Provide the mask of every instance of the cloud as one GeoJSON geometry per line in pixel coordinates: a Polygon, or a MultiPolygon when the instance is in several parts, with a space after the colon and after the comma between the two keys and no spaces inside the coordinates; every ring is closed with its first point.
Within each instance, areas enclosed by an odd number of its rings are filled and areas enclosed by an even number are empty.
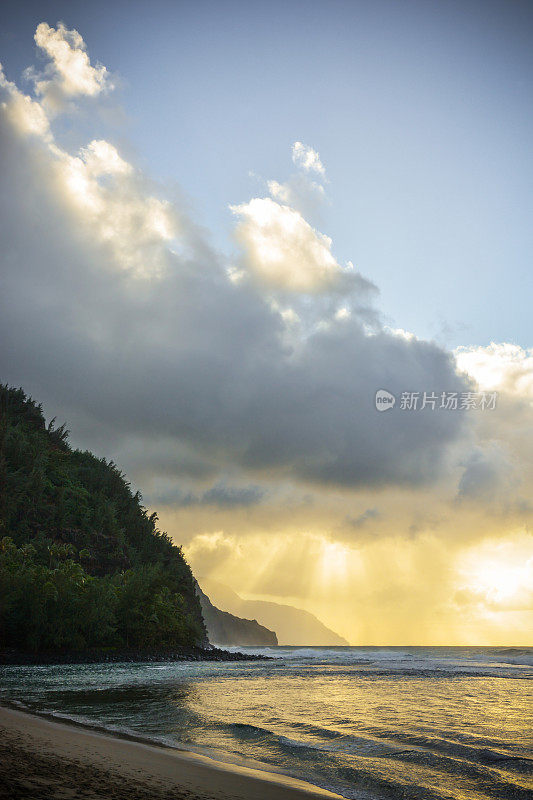
{"type": "MultiPolygon", "coordinates": [[[[313,229],[299,212],[270,198],[256,198],[235,208],[246,267],[264,277],[264,281],[230,281],[227,258],[213,251],[199,227],[181,209],[161,196],[109,141],[94,139],[73,154],[59,144],[48,126],[20,125],[20,91],[4,84],[2,112],[2,190],[0,195],[2,258],[1,364],[3,379],[26,387],[75,428],[78,418],[88,445],[108,430],[109,454],[119,459],[122,447],[140,475],[144,457],[153,475],[165,475],[170,452],[195,454],[175,461],[182,478],[190,464],[191,480],[210,473],[222,480],[233,469],[243,485],[257,485],[265,477],[323,486],[428,485],[446,470],[450,453],[461,439],[467,421],[463,413],[377,414],[373,405],[376,388],[460,391],[468,385],[456,372],[452,357],[436,345],[388,332],[367,303],[374,286],[350,268],[342,268],[331,253],[331,240],[313,229]],[[291,292],[289,304],[272,302],[273,287],[291,292]]],[[[30,119],[47,112],[42,103],[30,96],[23,104],[31,108],[30,119]]],[[[78,39],[70,37],[69,47],[81,47],[78,39]]]]}
{"type": "Polygon", "coordinates": [[[33,78],[37,95],[41,97],[45,105],[51,108],[59,106],[63,100],[81,96],[94,97],[106,90],[113,88],[106,68],[101,65],[92,66],[82,36],[75,30],[68,30],[63,23],[59,23],[56,29],[43,22],[37,26],[34,39],[37,45],[50,59],[42,76],[30,71],[29,75],[33,78]]]}
{"type": "Polygon", "coordinates": [[[204,573],[231,574],[235,590],[275,597],[288,593],[335,628],[344,619],[344,635],[361,642],[456,642],[468,616],[472,641],[495,642],[503,631],[470,607],[452,603],[454,592],[469,588],[454,579],[452,559],[487,536],[512,536],[531,521],[531,509],[526,500],[533,484],[532,353],[510,344],[460,349],[455,355],[381,321],[373,282],[335,260],[333,243],[309,217],[324,195],[319,180],[325,177],[313,159],[287,180],[269,183],[270,197],[256,197],[233,207],[242,254],[231,260],[213,249],[205,232],[109,140],[95,134],[73,151],[56,139],[55,96],[73,129],[78,119],[75,102],[90,96],[97,105],[109,84],[108,72],[92,66],[81,42],[57,31],[95,74],[98,89],[68,94],[56,55],[40,79],[50,84],[26,95],[0,75],[0,341],[1,379],[26,388],[73,431],[74,442],[117,461],[152,502],[163,503],[162,521],[204,573]],[[383,415],[374,410],[375,391],[461,392],[475,388],[501,392],[494,412],[403,411],[397,406],[383,415]]]}
{"type": "Polygon", "coordinates": [[[511,343],[492,343],[486,347],[462,347],[454,351],[459,368],[475,381],[480,391],[497,392],[496,408],[490,412],[478,413],[475,422],[475,436],[470,457],[463,465],[465,469],[459,489],[459,497],[472,499],[477,493],[479,502],[483,501],[491,513],[514,514],[521,512],[528,518],[530,511],[529,497],[533,483],[533,463],[530,456],[533,446],[533,428],[531,424],[533,401],[533,351],[511,343]]]}
{"type": "Polygon", "coordinates": [[[219,482],[201,494],[188,493],[179,498],[174,495],[173,500],[178,506],[212,506],[222,508],[250,507],[261,502],[265,496],[265,492],[261,487],[256,485],[238,486],[228,486],[223,482],[219,482]]]}
{"type": "Polygon", "coordinates": [[[138,277],[164,271],[168,264],[168,242],[176,236],[179,227],[178,216],[169,203],[147,193],[144,180],[136,175],[131,165],[122,159],[114,146],[103,140],[93,140],[73,156],[55,142],[50,126],[50,120],[43,105],[20,91],[13,83],[7,80],[0,67],[1,109],[8,127],[5,131],[6,147],[12,134],[21,135],[21,145],[29,135],[33,140],[27,143],[38,170],[46,165],[48,186],[54,195],[53,203],[63,207],[71,216],[70,225],[75,225],[79,232],[84,232],[88,240],[111,252],[113,268],[127,270],[138,277]]]}
{"type": "Polygon", "coordinates": [[[72,209],[76,209],[82,218],[82,224],[88,236],[95,236],[97,241],[112,254],[113,266],[130,272],[138,277],[148,277],[165,271],[168,267],[168,256],[167,243],[177,236],[179,225],[177,216],[169,203],[152,195],[146,195],[141,182],[137,181],[130,166],[119,155],[113,146],[104,141],[93,141],[76,156],[71,156],[55,147],[53,153],[55,157],[54,172],[64,198],[72,209]],[[99,180],[103,176],[109,178],[106,182],[99,180]]]}
{"type": "Polygon", "coordinates": [[[472,499],[490,504],[500,502],[505,503],[512,495],[512,491],[519,483],[515,468],[509,461],[508,455],[496,443],[490,443],[483,447],[477,447],[469,456],[464,466],[465,468],[460,480],[458,488],[458,499],[472,499]]]}
{"type": "Polygon", "coordinates": [[[245,253],[245,263],[249,270],[268,286],[289,291],[310,293],[333,288],[341,283],[345,273],[331,253],[331,239],[312,228],[297,210],[276,202],[270,198],[255,198],[246,203],[230,207],[239,220],[236,230],[236,236],[245,253]]]}
{"type": "Polygon", "coordinates": [[[2,66],[0,64],[0,85],[4,98],[1,104],[1,108],[7,119],[17,130],[25,134],[37,136],[44,140],[49,139],[49,120],[44,110],[40,104],[18,90],[15,84],[6,79],[2,66]]]}
{"type": "Polygon", "coordinates": [[[320,157],[317,151],[299,141],[298,141],[293,144],[292,151],[292,160],[296,166],[307,172],[314,172],[324,178],[325,176],[325,169],[320,159],[320,157]]]}
{"type": "Polygon", "coordinates": [[[368,508],[362,513],[355,517],[349,517],[345,520],[349,526],[356,529],[362,528],[364,526],[369,522],[379,518],[381,515],[377,508],[368,508]]]}
{"type": "Polygon", "coordinates": [[[219,567],[232,558],[240,555],[241,550],[240,546],[233,537],[226,536],[221,530],[210,534],[204,534],[197,536],[192,544],[187,548],[186,553],[187,558],[191,563],[200,568],[195,573],[200,576],[210,573],[215,567],[219,567]]]}
{"type": "MultiPolygon", "coordinates": [[[[271,197],[256,197],[245,203],[229,206],[238,221],[235,230],[235,237],[242,250],[240,269],[234,267],[231,272],[233,281],[241,281],[249,275],[269,290],[284,293],[334,295],[359,293],[359,302],[363,296],[378,292],[376,287],[355,271],[351,262],[342,267],[332,254],[332,240],[311,224],[308,219],[320,219],[321,210],[327,200],[323,186],[309,178],[308,174],[294,173],[286,181],[268,180],[265,183],[271,197]]],[[[335,313],[345,315],[347,310],[337,309],[335,313]]]]}
{"type": "Polygon", "coordinates": [[[123,160],[114,146],[108,142],[103,140],[92,140],[86,148],[81,149],[81,156],[89,172],[94,176],[109,175],[124,175],[132,173],[132,166],[123,160]]]}
{"type": "Polygon", "coordinates": [[[533,401],[533,349],[527,349],[511,343],[503,343],[497,344],[493,342],[487,347],[478,346],[457,348],[455,352],[456,358],[459,368],[475,379],[482,390],[498,390],[516,398],[533,401]]]}
{"type": "Polygon", "coordinates": [[[322,225],[323,221],[323,211],[329,204],[324,188],[320,183],[310,179],[308,175],[300,172],[292,174],[285,182],[279,182],[275,180],[268,180],[266,184],[270,195],[276,202],[290,206],[300,213],[307,221],[315,227],[322,225]]]}
{"type": "Polygon", "coordinates": [[[498,612],[507,616],[508,612],[526,611],[533,612],[533,538],[531,534],[523,533],[514,536],[506,541],[496,540],[490,538],[473,548],[469,548],[459,554],[457,565],[459,577],[459,588],[454,597],[455,602],[463,609],[470,608],[482,613],[493,615],[498,612]]]}

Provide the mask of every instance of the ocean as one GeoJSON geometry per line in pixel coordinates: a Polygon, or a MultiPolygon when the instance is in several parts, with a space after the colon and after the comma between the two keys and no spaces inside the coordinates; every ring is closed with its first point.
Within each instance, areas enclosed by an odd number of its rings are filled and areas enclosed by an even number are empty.
{"type": "Polygon", "coordinates": [[[32,710],[173,747],[195,751],[225,761],[295,776],[355,800],[395,799],[428,800],[532,799],[533,791],[533,648],[393,647],[239,648],[245,651],[273,656],[271,661],[239,662],[117,663],[94,665],[0,667],[0,701],[14,702],[32,710]]]}

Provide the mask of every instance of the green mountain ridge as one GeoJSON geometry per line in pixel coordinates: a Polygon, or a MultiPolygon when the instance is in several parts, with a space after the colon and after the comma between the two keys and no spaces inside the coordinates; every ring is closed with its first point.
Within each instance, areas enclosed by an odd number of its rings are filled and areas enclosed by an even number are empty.
{"type": "Polygon", "coordinates": [[[0,646],[35,651],[50,649],[125,648],[173,647],[209,644],[192,573],[180,549],[156,526],[157,514],[149,515],[138,492],[134,494],[116,464],[70,447],[64,426],[54,428],[54,421],[47,425],[41,407],[21,390],[0,385],[0,646]]]}

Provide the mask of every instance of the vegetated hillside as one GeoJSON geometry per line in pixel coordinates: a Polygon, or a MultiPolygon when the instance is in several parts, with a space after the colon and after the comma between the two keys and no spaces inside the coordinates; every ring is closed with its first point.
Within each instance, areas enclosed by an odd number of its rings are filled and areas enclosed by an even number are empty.
{"type": "Polygon", "coordinates": [[[278,642],[276,633],[261,625],[257,621],[238,617],[228,612],[221,610],[212,604],[209,598],[197,584],[197,590],[201,605],[203,617],[206,625],[209,639],[212,643],[222,646],[276,646],[278,642]]]}
{"type": "Polygon", "coordinates": [[[115,464],[69,447],[65,427],[54,428],[54,421],[47,426],[40,406],[26,396],[23,390],[0,385],[0,646],[38,651],[48,649],[83,649],[97,647],[132,648],[167,648],[208,643],[193,576],[180,548],[156,527],[157,515],[149,515],[115,464]]]}
{"type": "Polygon", "coordinates": [[[289,605],[259,600],[245,600],[228,587],[214,580],[208,579],[200,579],[204,587],[214,602],[235,614],[242,616],[255,618],[263,625],[276,631],[279,645],[312,646],[345,646],[349,643],[334,631],[324,625],[319,619],[309,612],[289,605]]]}

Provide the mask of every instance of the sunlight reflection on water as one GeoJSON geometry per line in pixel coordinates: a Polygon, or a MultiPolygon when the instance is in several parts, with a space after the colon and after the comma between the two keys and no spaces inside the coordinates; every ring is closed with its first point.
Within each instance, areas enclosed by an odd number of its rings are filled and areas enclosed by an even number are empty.
{"type": "Polygon", "coordinates": [[[459,800],[526,798],[531,796],[533,756],[532,709],[533,648],[277,648],[267,651],[278,658],[270,662],[122,664],[0,668],[0,696],[26,705],[119,731],[128,731],[176,746],[185,746],[223,759],[258,764],[302,778],[351,798],[455,798],[459,800]]]}

